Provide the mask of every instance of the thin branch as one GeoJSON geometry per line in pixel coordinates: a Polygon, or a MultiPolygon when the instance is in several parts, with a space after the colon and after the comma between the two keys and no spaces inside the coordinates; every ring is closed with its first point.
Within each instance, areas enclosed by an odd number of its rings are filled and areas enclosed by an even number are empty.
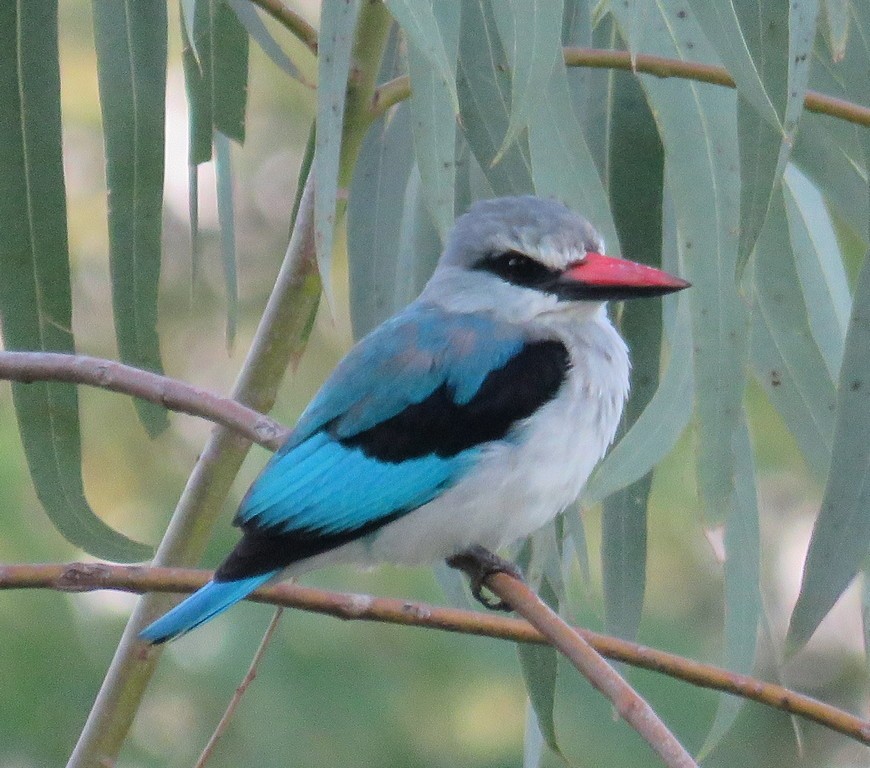
{"type": "Polygon", "coordinates": [[[203,768],[213,752],[218,741],[228,726],[247,689],[256,676],[258,666],[270,643],[284,609],[279,606],[275,611],[246,674],[235,691],[222,717],[196,763],[194,768],[203,768]]]}
{"type": "Polygon", "coordinates": [[[283,26],[296,37],[314,54],[318,54],[318,32],[303,17],[288,7],[280,0],[251,0],[252,3],[258,6],[283,26]]]}
{"type": "MultiPolygon", "coordinates": [[[[433,606],[415,602],[356,594],[336,593],[286,582],[259,589],[249,598],[253,601],[314,612],[345,620],[362,620],[418,627],[525,643],[547,644],[548,640],[526,621],[494,614],[433,606]]],[[[870,722],[833,706],[784,687],[649,647],[582,629],[575,629],[577,633],[602,655],[610,659],[653,671],[702,687],[724,692],[802,717],[870,746],[870,722]]],[[[0,565],[0,589],[51,589],[69,593],[108,589],[132,592],[190,593],[204,585],[211,576],[210,572],[192,569],[113,565],[100,563],[71,563],[67,564],[28,564],[0,565]]]]}
{"type": "Polygon", "coordinates": [[[651,707],[591,645],[582,635],[568,625],[527,586],[521,578],[506,572],[495,572],[485,578],[484,582],[491,591],[544,635],[555,648],[562,653],[591,684],[611,701],[621,717],[641,735],[669,768],[697,768],[697,763],[651,707]]]}
{"type": "Polygon", "coordinates": [[[25,383],[40,381],[61,381],[94,386],[140,398],[172,410],[204,418],[233,430],[248,439],[274,451],[285,441],[290,431],[276,421],[236,401],[167,377],[110,360],[80,355],[39,352],[0,352],[0,378],[25,383]]]}
{"type": "MultiPolygon", "coordinates": [[[[706,64],[645,54],[638,54],[633,65],[630,54],[624,51],[565,47],[563,51],[566,65],[570,67],[581,67],[624,70],[653,75],[662,78],[678,78],[734,88],[736,83],[725,68],[706,64]]],[[[804,106],[809,111],[830,116],[863,126],[870,126],[870,108],[814,91],[806,91],[804,106]]],[[[410,82],[408,76],[400,76],[383,84],[375,92],[370,109],[373,118],[380,116],[390,107],[410,96],[410,82]]]]}

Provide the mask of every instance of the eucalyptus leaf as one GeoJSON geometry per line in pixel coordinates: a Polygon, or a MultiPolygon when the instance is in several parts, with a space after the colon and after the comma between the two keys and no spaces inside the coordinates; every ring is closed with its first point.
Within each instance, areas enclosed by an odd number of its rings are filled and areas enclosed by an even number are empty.
{"type": "Polygon", "coordinates": [[[850,9],[851,0],[824,0],[825,17],[831,50],[834,61],[840,60],[844,57],[848,39],[851,14],[850,9]]]}
{"type": "Polygon", "coordinates": [[[434,270],[442,250],[442,242],[429,214],[419,168],[415,162],[407,182],[400,225],[394,295],[394,304],[397,308],[405,306],[418,296],[434,270]]]}
{"type": "Polygon", "coordinates": [[[584,506],[592,506],[613,493],[641,479],[672,449],[688,424],[691,416],[694,390],[693,375],[690,306],[688,293],[684,292],[678,296],[677,317],[669,361],[656,393],[634,423],[593,472],[583,492],[582,499],[584,506]]]}
{"type": "Polygon", "coordinates": [[[455,79],[459,41],[460,6],[453,3],[435,3],[432,8],[448,66],[454,79],[448,84],[432,66],[426,52],[416,45],[414,38],[409,37],[407,49],[408,68],[412,89],[410,100],[412,115],[412,128],[422,189],[441,239],[445,239],[454,219],[456,172],[456,116],[453,98],[457,99],[455,79]]]}
{"type": "MultiPolygon", "coordinates": [[[[628,258],[654,266],[662,266],[664,153],[655,123],[637,79],[627,73],[612,73],[608,150],[608,189],[622,251],[628,258]]],[[[603,503],[602,524],[602,568],[604,587],[606,629],[612,634],[631,639],[636,636],[642,614],[646,577],[647,507],[653,476],[649,471],[645,476],[606,498],[603,503]]],[[[620,330],[631,352],[631,395],[624,410],[622,430],[631,428],[650,401],[658,387],[662,333],[661,301],[625,302],[620,315],[620,330]]]]}
{"type": "Polygon", "coordinates": [[[462,117],[461,125],[471,150],[492,187],[496,195],[531,194],[533,189],[528,142],[521,136],[494,162],[508,129],[511,107],[512,79],[508,61],[493,15],[491,0],[462,0],[462,8],[457,75],[457,85],[462,117]]]}
{"type": "Polygon", "coordinates": [[[758,379],[789,428],[810,465],[822,478],[828,470],[833,443],[836,385],[810,327],[808,316],[809,308],[805,302],[796,264],[799,259],[795,252],[802,244],[791,242],[783,192],[775,194],[767,222],[758,240],[752,271],[753,317],[751,340],[751,359],[758,379]]]}
{"type": "MultiPolygon", "coordinates": [[[[109,251],[114,319],[120,359],[127,364],[159,373],[163,372],[157,328],[159,281],[160,277],[164,164],[164,132],[167,50],[167,9],[163,0],[145,0],[131,4],[97,0],[93,4],[94,31],[105,146],[109,228],[109,251]]],[[[154,437],[169,426],[167,410],[155,404],[134,398],[139,417],[149,434],[154,437]]]]}
{"type": "Polygon", "coordinates": [[[305,85],[311,85],[299,70],[265,25],[255,7],[249,0],[225,0],[246,30],[251,39],[255,40],[267,57],[279,68],[287,74],[305,85]]]}
{"type": "Polygon", "coordinates": [[[502,0],[491,5],[502,42],[512,69],[511,108],[508,127],[493,163],[497,163],[538,110],[556,64],[562,62],[562,45],[563,1],[558,0],[542,3],[527,2],[527,0],[502,0]]]}
{"type": "Polygon", "coordinates": [[[459,7],[451,3],[432,3],[415,0],[384,0],[390,12],[404,32],[410,45],[424,57],[437,76],[447,95],[455,116],[459,110],[455,69],[458,26],[451,22],[454,18],[458,23],[459,7]]]}
{"type": "MultiPolygon", "coordinates": [[[[736,463],[735,495],[732,510],[725,524],[725,631],[724,664],[727,669],[742,674],[749,674],[753,670],[757,644],[758,624],[761,614],[760,567],[760,534],[752,449],[747,424],[743,419],[734,435],[736,463]]],[[[701,759],[715,747],[733,726],[745,700],[722,692],[714,720],[700,753],[701,759]]]]}
{"type": "MultiPolygon", "coordinates": [[[[558,666],[558,653],[552,645],[545,645],[518,643],[517,648],[521,669],[531,705],[537,719],[538,726],[545,742],[557,755],[561,755],[555,727],[554,713],[558,666]]],[[[552,604],[555,600],[555,595],[545,582],[539,592],[541,599],[552,604]]]]}
{"type": "Polygon", "coordinates": [[[839,383],[836,420],[830,470],[819,514],[815,523],[805,563],[800,593],[791,618],[788,635],[792,647],[803,646],[862,566],[870,547],[870,460],[870,377],[870,357],[866,354],[870,345],[870,257],[865,257],[853,302],[839,383]]]}
{"type": "MultiPolygon", "coordinates": [[[[74,353],[65,189],[61,144],[60,77],[58,54],[57,2],[28,3],[0,3],[0,222],[0,325],[5,349],[74,353]]],[[[112,529],[93,513],[84,495],[81,468],[81,442],[77,393],[74,385],[51,382],[12,385],[13,401],[26,458],[37,494],[52,522],[69,542],[98,557],[118,561],[146,559],[151,550],[112,529]]]]}
{"type": "Polygon", "coordinates": [[[238,321],[238,287],[233,185],[230,140],[221,131],[216,131],[214,137],[217,205],[220,233],[220,251],[227,296],[227,314],[226,339],[229,349],[234,344],[238,321]]]}
{"type": "Polygon", "coordinates": [[[355,337],[360,338],[400,308],[395,301],[402,217],[399,213],[403,207],[406,187],[413,163],[412,140],[410,128],[410,107],[404,103],[368,130],[356,164],[348,202],[347,227],[351,319],[355,337]]]}
{"type": "MultiPolygon", "coordinates": [[[[696,466],[703,512],[710,522],[726,519],[733,500],[734,476],[733,436],[739,422],[745,385],[748,338],[748,312],[735,283],[739,222],[739,173],[734,138],[736,134],[734,95],[692,84],[645,78],[641,81],[657,121],[667,159],[666,182],[672,196],[679,239],[678,246],[684,269],[682,276],[694,284],[688,292],[691,304],[697,438],[696,466]]],[[[661,3],[651,18],[646,40],[651,54],[707,61],[716,58],[689,14],[675,27],[669,26],[679,3],[661,3]]],[[[612,9],[622,26],[621,12],[616,4],[612,9]]]]}
{"type": "Polygon", "coordinates": [[[823,357],[831,379],[835,381],[839,373],[851,305],[851,298],[839,243],[821,194],[806,178],[794,168],[786,174],[783,192],[789,231],[795,257],[795,263],[812,335],[823,357]]]}
{"type": "Polygon", "coordinates": [[[331,287],[331,270],[338,187],[344,111],[348,78],[350,72],[353,38],[361,5],[360,0],[324,3],[321,10],[321,29],[319,38],[317,120],[316,147],[313,168],[315,184],[315,238],[318,266],[326,297],[331,302],[333,293],[331,287]]]}
{"type": "Polygon", "coordinates": [[[608,248],[613,248],[618,241],[608,198],[597,169],[572,108],[564,62],[559,61],[555,66],[539,107],[529,119],[529,142],[532,164],[532,172],[536,193],[541,196],[559,199],[588,218],[605,240],[608,248]]]}

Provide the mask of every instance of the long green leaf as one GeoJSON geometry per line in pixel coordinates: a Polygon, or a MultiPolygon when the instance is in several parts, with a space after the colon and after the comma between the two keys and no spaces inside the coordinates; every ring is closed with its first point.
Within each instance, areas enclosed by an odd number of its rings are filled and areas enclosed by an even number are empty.
{"type": "MultiPolygon", "coordinates": [[[[116,0],[97,0],[93,7],[95,40],[106,155],[110,256],[114,318],[120,358],[123,362],[159,373],[163,372],[157,329],[159,279],[160,275],[164,162],[164,130],[167,46],[167,4],[159,0],[120,3],[116,0]]],[[[164,430],[169,424],[165,409],[137,398],[134,402],[141,421],[152,437],[164,430]]]]}
{"type": "Polygon", "coordinates": [[[866,237],[868,201],[870,197],[870,190],[857,127],[847,125],[822,115],[807,114],[802,120],[792,155],[793,161],[813,182],[824,195],[826,202],[855,233],[862,237],[866,237]]]}
{"type": "MultiPolygon", "coordinates": [[[[60,81],[58,53],[56,2],[33,3],[21,1],[0,4],[0,222],[0,324],[6,349],[75,352],[72,331],[65,192],[61,148],[60,81]]],[[[151,550],[108,527],[91,511],[83,492],[77,391],[72,385],[37,382],[30,384],[13,384],[13,399],[28,465],[37,494],[54,524],[71,543],[95,555],[112,560],[146,559],[151,550]]]]}
{"type": "Polygon", "coordinates": [[[430,68],[435,72],[448,97],[454,116],[459,112],[459,103],[456,88],[456,48],[458,37],[458,28],[449,22],[452,18],[458,22],[459,9],[457,5],[452,3],[431,3],[412,0],[385,0],[386,5],[406,36],[409,44],[428,62],[430,68]]]}
{"type": "Polygon", "coordinates": [[[863,264],[854,298],[839,383],[836,421],[830,471],[820,511],[815,524],[804,568],[801,590],[791,618],[788,639],[794,648],[804,645],[861,567],[870,548],[870,444],[866,436],[870,433],[870,345],[870,255],[863,264]]]}
{"type": "Polygon", "coordinates": [[[536,3],[525,0],[503,0],[492,5],[493,13],[512,71],[511,109],[508,126],[500,147],[493,161],[497,163],[506,150],[515,140],[541,105],[543,96],[557,62],[562,62],[561,39],[564,7],[562,0],[551,0],[545,3],[536,3]]]}
{"type": "Polygon", "coordinates": [[[672,340],[670,360],[655,395],[631,427],[594,471],[583,492],[583,504],[589,506],[598,503],[611,494],[639,480],[672,449],[688,424],[691,416],[694,390],[693,375],[690,300],[685,292],[679,296],[676,322],[672,340]]]}
{"type": "Polygon", "coordinates": [[[406,187],[413,162],[409,104],[400,104],[396,111],[378,121],[366,134],[355,169],[349,197],[347,221],[351,319],[355,337],[361,337],[400,308],[395,303],[398,253],[401,230],[401,215],[406,187]]]}
{"type": "Polygon", "coordinates": [[[783,192],[790,236],[795,257],[795,263],[812,335],[825,362],[831,381],[835,380],[839,374],[851,304],[851,298],[839,243],[822,197],[814,186],[794,168],[786,173],[783,192]]]}
{"type": "Polygon", "coordinates": [[[267,57],[278,67],[287,74],[302,83],[311,86],[271,33],[262,20],[254,5],[248,0],[225,0],[246,30],[251,39],[255,40],[267,57]]]}
{"type": "Polygon", "coordinates": [[[835,379],[829,372],[816,339],[809,325],[808,314],[811,310],[804,299],[796,265],[798,258],[789,235],[789,225],[782,193],[777,193],[771,205],[770,214],[758,240],[752,269],[753,313],[751,357],[756,376],[788,426],[809,463],[822,478],[829,467],[833,442],[834,412],[836,397],[835,379]]]}
{"type": "Polygon", "coordinates": [[[321,26],[318,61],[318,90],[316,147],[313,168],[315,183],[315,237],[318,265],[326,297],[331,301],[331,269],[343,126],[343,119],[348,77],[350,71],[353,39],[361,4],[360,0],[324,3],[321,10],[321,26]]]}
{"type": "Polygon", "coordinates": [[[187,36],[194,42],[185,45],[184,65],[191,126],[190,162],[196,164],[210,160],[212,153],[212,135],[215,130],[240,143],[244,141],[247,90],[249,40],[247,32],[225,0],[198,0],[195,7],[193,32],[187,36]]]}
{"type": "Polygon", "coordinates": [[[530,194],[533,190],[528,142],[521,136],[501,156],[497,164],[493,164],[508,128],[511,109],[512,80],[507,58],[493,17],[491,0],[463,0],[460,33],[457,82],[462,118],[461,126],[471,149],[496,195],[530,194]]]}
{"type": "Polygon", "coordinates": [[[617,237],[609,202],[595,163],[572,108],[564,62],[557,61],[538,108],[529,118],[529,147],[532,163],[532,174],[537,194],[544,197],[555,197],[580,212],[592,222],[610,248],[616,248],[617,237]]]}
{"type": "MultiPolygon", "coordinates": [[[[558,667],[558,653],[552,645],[538,645],[519,643],[517,649],[520,665],[531,705],[535,714],[539,728],[545,742],[557,755],[561,755],[555,727],[554,712],[558,667]]],[[[548,583],[544,582],[539,590],[540,596],[552,606],[557,604],[556,597],[548,583]]]]}
{"type": "Polygon", "coordinates": [[[842,59],[845,54],[849,34],[850,14],[850,0],[824,0],[825,17],[832,55],[835,61],[842,59]]]}
{"type": "MultiPolygon", "coordinates": [[[[734,476],[733,436],[739,421],[745,384],[748,337],[748,311],[736,288],[739,180],[735,147],[736,124],[733,96],[693,84],[643,79],[643,85],[659,127],[668,160],[666,177],[673,199],[685,275],[694,284],[690,291],[698,444],[696,462],[703,513],[711,521],[726,519],[733,502],[734,476]]],[[[675,29],[670,24],[678,3],[660,4],[657,17],[651,20],[646,40],[651,53],[671,57],[688,57],[703,61],[715,60],[713,53],[703,42],[703,35],[687,15],[675,29]]],[[[612,7],[621,23],[618,5],[612,7]]]]}
{"type": "MultiPolygon", "coordinates": [[[[417,45],[414,38],[409,36],[407,51],[408,68],[412,86],[410,101],[412,113],[412,128],[422,188],[434,222],[442,238],[446,238],[454,218],[456,171],[456,117],[453,99],[458,97],[455,93],[455,74],[452,83],[446,83],[423,50],[417,45]]],[[[453,3],[436,3],[432,7],[448,67],[455,73],[459,45],[460,7],[453,3]]]]}
{"type": "Polygon", "coordinates": [[[230,139],[220,131],[216,131],[214,135],[217,205],[220,233],[220,250],[227,295],[227,316],[226,337],[228,348],[233,346],[237,329],[238,315],[238,288],[234,206],[230,139]]]}
{"type": "MultiPolygon", "coordinates": [[[[754,665],[757,643],[758,624],[761,612],[760,571],[760,534],[752,447],[746,422],[743,418],[734,436],[736,461],[735,495],[733,509],[725,525],[725,633],[724,664],[727,669],[742,674],[750,674],[754,665]]],[[[717,745],[733,726],[745,700],[723,693],[712,725],[699,755],[701,759],[717,745]]]]}
{"type": "MultiPolygon", "coordinates": [[[[609,131],[608,188],[622,252],[631,259],[655,266],[662,265],[664,153],[655,123],[636,78],[625,73],[612,73],[609,131]]],[[[606,626],[609,632],[625,638],[635,638],[642,614],[646,576],[647,504],[652,480],[651,471],[639,480],[603,500],[602,569],[604,586],[606,626]]],[[[623,428],[630,428],[651,400],[658,386],[662,335],[662,314],[660,301],[626,302],[620,317],[620,330],[632,353],[631,394],[623,416],[623,428]]]]}
{"type": "Polygon", "coordinates": [[[399,237],[394,296],[394,306],[403,307],[417,297],[434,270],[442,249],[442,241],[431,219],[425,198],[420,170],[416,164],[411,171],[406,188],[399,237]]]}

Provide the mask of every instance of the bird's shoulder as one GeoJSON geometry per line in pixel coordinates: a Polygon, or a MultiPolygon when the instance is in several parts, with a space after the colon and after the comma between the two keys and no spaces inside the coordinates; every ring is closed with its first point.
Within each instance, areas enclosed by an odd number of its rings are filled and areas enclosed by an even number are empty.
{"type": "Polygon", "coordinates": [[[454,402],[460,405],[467,403],[477,394],[489,374],[501,368],[519,353],[529,341],[520,328],[484,314],[449,312],[432,305],[410,305],[407,310],[385,322],[359,341],[341,361],[302,415],[291,439],[292,443],[298,443],[327,426],[338,438],[346,438],[364,431],[395,416],[411,405],[419,404],[442,386],[454,402]]]}

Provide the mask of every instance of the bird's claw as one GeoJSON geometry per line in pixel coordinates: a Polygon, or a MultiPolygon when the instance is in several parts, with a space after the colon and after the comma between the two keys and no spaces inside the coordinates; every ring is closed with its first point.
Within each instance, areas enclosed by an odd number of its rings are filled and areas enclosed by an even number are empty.
{"type": "Polygon", "coordinates": [[[522,581],[522,573],[516,565],[502,558],[483,547],[476,545],[447,559],[447,564],[451,567],[463,571],[469,578],[471,592],[475,599],[489,610],[504,611],[509,611],[513,610],[511,606],[502,600],[493,600],[485,596],[482,591],[487,578],[496,573],[505,573],[522,581]]]}

